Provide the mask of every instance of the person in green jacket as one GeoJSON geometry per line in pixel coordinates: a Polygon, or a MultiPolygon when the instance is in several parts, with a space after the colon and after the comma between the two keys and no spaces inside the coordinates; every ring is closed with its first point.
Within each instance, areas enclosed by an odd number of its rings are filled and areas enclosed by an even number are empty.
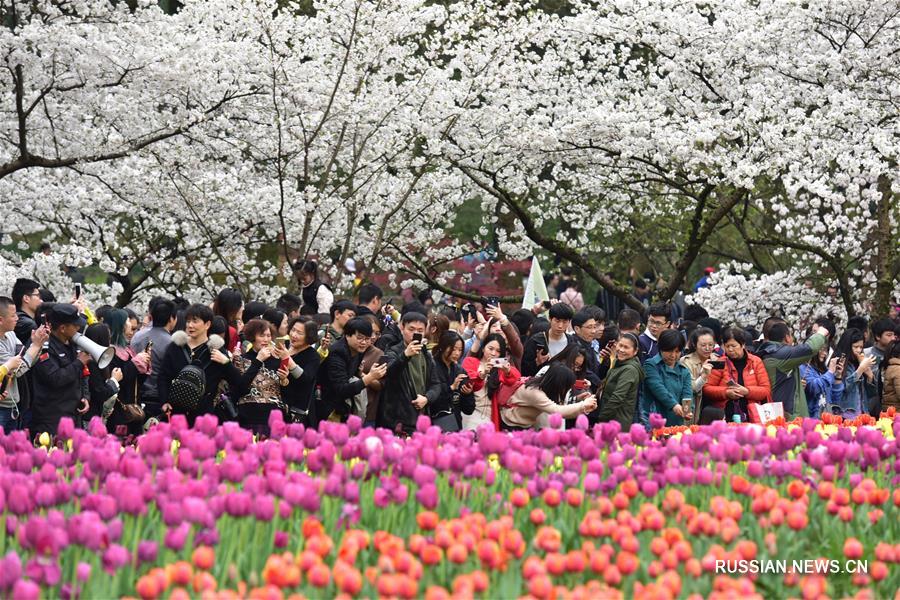
{"type": "Polygon", "coordinates": [[[683,339],[679,331],[669,329],[663,331],[658,338],[659,353],[644,363],[644,377],[642,400],[646,414],[656,413],[665,417],[667,426],[685,425],[686,419],[689,423],[691,419],[690,408],[685,414],[684,406],[691,407],[693,397],[691,372],[685,366],[679,363],[683,346],[683,339]]]}
{"type": "Polygon", "coordinates": [[[597,422],[619,421],[622,431],[630,430],[634,415],[638,392],[644,376],[638,356],[640,346],[637,336],[631,333],[624,333],[618,340],[616,348],[615,363],[608,373],[604,387],[597,422]]]}
{"type": "Polygon", "coordinates": [[[766,341],[757,348],[756,355],[763,360],[772,388],[772,402],[782,402],[786,420],[797,416],[808,417],[809,413],[802,386],[799,367],[804,364],[827,343],[829,333],[827,329],[820,326],[812,336],[803,344],[795,345],[790,329],[786,323],[778,322],[771,326],[766,335],[766,341]]]}

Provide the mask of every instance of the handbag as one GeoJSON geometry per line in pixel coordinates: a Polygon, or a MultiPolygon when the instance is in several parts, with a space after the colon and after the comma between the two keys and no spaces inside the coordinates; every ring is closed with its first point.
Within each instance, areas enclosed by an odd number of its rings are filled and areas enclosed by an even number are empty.
{"type": "Polygon", "coordinates": [[[433,425],[439,426],[443,433],[457,432],[460,431],[460,427],[455,415],[452,413],[445,413],[432,417],[431,421],[433,425]]]}
{"type": "Polygon", "coordinates": [[[168,403],[172,405],[176,412],[186,414],[195,414],[206,391],[206,381],[205,366],[201,367],[192,363],[190,355],[186,349],[182,348],[189,363],[177,374],[170,385],[168,403]]]}

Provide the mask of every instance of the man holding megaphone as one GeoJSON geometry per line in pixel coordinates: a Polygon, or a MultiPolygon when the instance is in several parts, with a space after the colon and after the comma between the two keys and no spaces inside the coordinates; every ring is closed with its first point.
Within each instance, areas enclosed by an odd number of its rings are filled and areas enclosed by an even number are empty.
{"type": "Polygon", "coordinates": [[[35,438],[45,431],[52,436],[56,435],[58,425],[61,418],[67,416],[76,419],[78,413],[84,414],[89,409],[89,404],[82,392],[82,379],[85,368],[91,357],[88,353],[80,351],[73,340],[83,323],[77,308],[71,304],[55,304],[48,316],[52,333],[32,369],[33,377],[33,399],[32,406],[33,414],[31,434],[35,438]]]}

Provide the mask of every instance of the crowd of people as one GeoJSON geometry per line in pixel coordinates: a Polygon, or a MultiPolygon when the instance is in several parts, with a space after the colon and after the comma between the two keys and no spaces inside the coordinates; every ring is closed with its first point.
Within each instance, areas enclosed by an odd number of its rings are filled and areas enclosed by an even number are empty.
{"type": "Polygon", "coordinates": [[[615,420],[626,430],[635,422],[650,428],[654,412],[669,426],[716,421],[760,421],[760,406],[776,402],[786,416],[818,417],[827,412],[850,418],[900,405],[900,323],[888,318],[851,317],[841,330],[829,319],[818,319],[799,341],[783,318],[770,317],[756,330],[721,323],[696,304],[676,310],[670,303],[652,303],[643,315],[633,309],[581,304],[577,310],[563,297],[506,313],[495,298],[479,302],[436,305],[428,292],[400,306],[373,283],[362,283],[352,299],[340,298],[320,279],[315,261],[299,261],[294,267],[300,294],[284,294],[270,304],[245,298],[237,289],[223,288],[209,304],[191,304],[179,298],[153,297],[142,319],[133,310],[104,306],[92,310],[78,294],[68,303],[59,302],[34,279],[18,279],[9,297],[0,297],[0,424],[6,432],[26,428],[36,440],[44,433],[54,436],[63,416],[85,426],[92,417],[101,417],[109,432],[127,438],[179,413],[190,421],[211,412],[266,437],[271,411],[280,411],[286,420],[314,427],[324,420],[343,421],[355,414],[368,426],[384,427],[402,436],[413,433],[422,414],[446,432],[492,427],[502,430],[573,426],[582,414],[590,425],[615,420]]]}

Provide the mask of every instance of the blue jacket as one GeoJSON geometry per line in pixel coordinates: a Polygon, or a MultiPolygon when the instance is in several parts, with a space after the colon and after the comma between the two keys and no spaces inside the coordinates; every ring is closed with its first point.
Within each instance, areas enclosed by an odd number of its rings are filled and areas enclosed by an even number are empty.
{"type": "Polygon", "coordinates": [[[845,373],[842,392],[833,394],[833,403],[841,408],[844,418],[852,418],[868,412],[868,407],[866,391],[865,387],[866,381],[865,377],[858,377],[855,369],[849,371],[849,362],[848,369],[845,373]]]}
{"type": "Polygon", "coordinates": [[[820,398],[824,397],[824,406],[822,410],[829,411],[829,407],[834,403],[835,395],[839,398],[844,389],[844,384],[835,380],[834,374],[829,371],[821,373],[809,364],[800,365],[801,378],[806,381],[805,393],[810,418],[821,418],[820,405],[820,398]]]}
{"type": "Polygon", "coordinates": [[[676,363],[674,367],[670,367],[665,364],[661,355],[657,354],[644,363],[644,379],[642,400],[643,408],[648,414],[657,413],[665,417],[667,426],[684,425],[684,420],[675,414],[673,410],[684,399],[693,399],[692,382],[690,371],[682,364],[676,363]]]}

